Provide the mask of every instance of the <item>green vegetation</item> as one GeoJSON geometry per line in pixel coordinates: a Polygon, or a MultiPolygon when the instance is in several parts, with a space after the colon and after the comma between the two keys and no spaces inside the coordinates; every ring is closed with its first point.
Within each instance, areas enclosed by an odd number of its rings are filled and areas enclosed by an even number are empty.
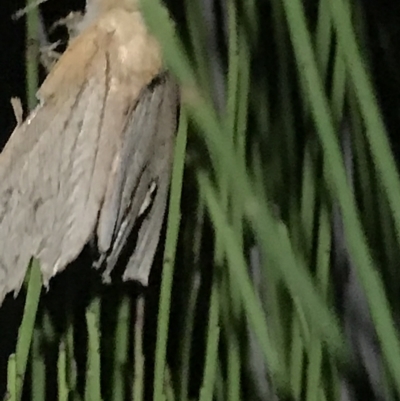
{"type": "MultiPolygon", "coordinates": [[[[400,254],[400,178],[373,85],[361,7],[346,0],[321,0],[317,3],[299,0],[226,1],[223,51],[210,48],[210,24],[205,18],[201,0],[184,1],[184,20],[174,24],[159,0],[142,0],[142,11],[149,26],[163,46],[167,66],[179,82],[182,93],[182,107],[177,137],[158,308],[153,326],[154,339],[146,335],[147,293],[130,298],[125,289],[114,302],[114,320],[108,321],[104,311],[104,298],[95,290],[82,318],[87,331],[85,369],[76,360],[76,312],[66,311],[67,323],[62,334],[55,335],[53,324],[46,311],[42,312],[40,325],[33,326],[39,296],[37,266],[31,268],[25,311],[15,352],[8,361],[8,400],[20,400],[27,361],[32,365],[29,375],[31,400],[43,400],[47,385],[41,342],[44,338],[56,339],[54,367],[57,371],[58,400],[143,400],[149,396],[156,400],[257,400],[288,399],[312,401],[339,400],[344,378],[361,371],[362,362],[347,332],[350,305],[346,293],[347,279],[340,278],[340,258],[346,258],[351,274],[365,291],[360,305],[370,311],[366,314],[380,350],[374,377],[361,373],[373,391],[393,400],[400,398],[400,344],[395,322],[399,310],[397,262],[400,254]],[[338,291],[345,291],[343,308],[338,308],[338,291]]],[[[35,67],[28,68],[28,93],[35,84],[35,67]]],[[[30,35],[36,23],[28,22],[30,35]]]]}

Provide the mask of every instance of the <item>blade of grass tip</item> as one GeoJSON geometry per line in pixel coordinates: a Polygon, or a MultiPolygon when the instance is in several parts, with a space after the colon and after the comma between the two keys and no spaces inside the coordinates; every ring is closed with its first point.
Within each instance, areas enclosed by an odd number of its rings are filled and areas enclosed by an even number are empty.
{"type": "Polygon", "coordinates": [[[121,401],[125,399],[125,372],[128,365],[129,345],[130,316],[131,308],[130,302],[128,296],[123,296],[119,304],[117,322],[115,336],[115,347],[113,369],[113,375],[112,384],[113,388],[111,397],[113,401],[121,401]]]}
{"type": "MultiPolygon", "coordinates": [[[[304,13],[300,0],[283,0],[285,7],[299,69],[305,78],[318,134],[323,148],[329,172],[326,177],[328,181],[330,189],[337,198],[341,207],[346,237],[351,255],[353,259],[367,296],[371,313],[382,347],[383,352],[396,384],[398,390],[400,393],[400,346],[397,334],[394,327],[390,308],[381,278],[374,264],[358,215],[353,194],[347,183],[346,174],[328,106],[317,70],[309,35],[306,26],[304,13]]],[[[373,119],[373,124],[367,124],[370,129],[372,125],[377,128],[372,136],[380,136],[377,132],[381,127],[377,123],[377,119],[373,119]]],[[[391,155],[382,156],[382,154],[378,157],[391,159],[391,155]]],[[[371,94],[364,89],[363,94],[367,96],[371,94]]],[[[372,148],[381,145],[382,141],[377,144],[373,144],[372,148]]],[[[343,41],[342,45],[345,52],[345,45],[343,41]]],[[[330,4],[342,3],[338,1],[330,4]]],[[[343,15],[346,20],[348,15],[343,15]]],[[[354,54],[357,49],[352,49],[354,54]]],[[[396,175],[392,176],[397,181],[396,175]]]]}
{"type": "Polygon", "coordinates": [[[41,401],[45,400],[46,388],[46,369],[44,357],[42,350],[42,343],[43,333],[41,328],[36,327],[34,330],[33,336],[31,366],[31,401],[41,401]]]}
{"type": "MultiPolygon", "coordinates": [[[[365,122],[366,130],[366,136],[370,145],[370,150],[374,160],[375,167],[379,174],[381,181],[386,193],[391,207],[396,228],[396,233],[400,243],[400,208],[399,204],[400,194],[400,180],[393,154],[391,151],[388,137],[374,92],[372,84],[365,67],[350,17],[352,14],[348,5],[341,0],[329,0],[331,13],[336,29],[339,41],[345,58],[348,71],[352,79],[351,82],[355,89],[356,96],[365,122]]],[[[400,386],[400,376],[399,381],[400,386]]]]}
{"type": "Polygon", "coordinates": [[[96,297],[90,304],[86,313],[86,318],[88,334],[88,346],[87,357],[86,378],[85,401],[101,401],[101,373],[100,350],[100,334],[99,327],[100,305],[100,300],[96,297]]]}
{"type": "Polygon", "coordinates": [[[154,391],[153,400],[158,401],[163,400],[163,394],[164,378],[166,358],[166,351],[168,332],[170,303],[175,256],[180,224],[180,209],[182,185],[186,147],[187,129],[187,118],[184,110],[181,111],[179,126],[175,145],[174,158],[168,215],[166,239],[163,266],[161,289],[160,293],[157,332],[155,359],[154,386],[154,391]]]}
{"type": "Polygon", "coordinates": [[[58,401],[68,401],[69,392],[67,378],[67,359],[65,345],[64,341],[61,341],[59,348],[59,352],[57,364],[58,388],[58,401]]]}
{"type": "Polygon", "coordinates": [[[24,381],[26,368],[33,335],[34,328],[39,301],[41,292],[42,282],[41,273],[38,261],[33,259],[30,264],[28,285],[22,321],[19,329],[16,350],[17,382],[17,395],[19,400],[22,396],[22,392],[24,381]]]}
{"type": "Polygon", "coordinates": [[[143,329],[144,323],[145,301],[144,296],[140,295],[136,301],[136,320],[134,326],[134,371],[133,390],[132,392],[133,396],[132,401],[142,401],[144,396],[144,375],[145,361],[143,351],[143,329]]]}
{"type": "Polygon", "coordinates": [[[219,325],[219,305],[217,285],[214,278],[212,289],[209,311],[207,338],[204,373],[203,374],[203,380],[199,398],[200,401],[212,401],[215,388],[215,379],[217,371],[218,357],[218,349],[220,328],[219,325]]]}
{"type": "Polygon", "coordinates": [[[16,359],[15,354],[11,354],[8,360],[7,371],[7,392],[4,398],[4,401],[17,401],[17,380],[16,359]]]}
{"type": "MultiPolygon", "coordinates": [[[[38,73],[39,65],[39,39],[38,37],[40,25],[40,12],[38,6],[35,6],[27,12],[26,21],[26,36],[27,40],[26,49],[26,85],[27,101],[29,110],[33,110],[37,103],[36,93],[38,86],[38,81],[39,77],[38,73]]],[[[28,8],[31,3],[35,3],[35,1],[27,0],[26,5],[28,8]]]]}

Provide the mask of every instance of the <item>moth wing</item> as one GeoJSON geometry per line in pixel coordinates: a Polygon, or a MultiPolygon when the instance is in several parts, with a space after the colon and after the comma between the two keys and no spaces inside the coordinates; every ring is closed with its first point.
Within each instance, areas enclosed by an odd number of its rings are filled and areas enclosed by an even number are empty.
{"type": "Polygon", "coordinates": [[[173,156],[174,142],[177,125],[178,99],[178,89],[174,82],[171,80],[164,86],[163,101],[160,107],[155,136],[156,147],[154,156],[151,160],[151,168],[152,174],[156,179],[156,191],[152,204],[150,204],[148,212],[144,211],[145,215],[144,220],[139,230],[137,243],[135,251],[130,258],[123,277],[124,280],[137,280],[143,285],[147,285],[151,268],[159,241],[161,231],[165,214],[170,184],[173,156]]]}
{"type": "MultiPolygon", "coordinates": [[[[128,119],[124,134],[124,140],[120,155],[120,166],[117,184],[113,189],[113,194],[117,193],[120,200],[118,211],[115,215],[115,223],[112,227],[113,237],[111,249],[105,259],[106,270],[105,277],[111,272],[126,247],[133,250],[125,271],[124,279],[136,280],[146,285],[161,231],[168,193],[176,128],[178,101],[178,93],[177,86],[167,74],[160,74],[142,93],[138,103],[128,119]],[[135,243],[126,243],[132,241],[131,233],[138,227],[138,235],[135,243]]],[[[103,208],[101,217],[108,221],[112,210],[103,208]]],[[[107,231],[109,239],[111,229],[107,231]]],[[[116,205],[114,201],[109,205],[116,205]]],[[[98,231],[99,238],[102,233],[98,231]]]]}
{"type": "Polygon", "coordinates": [[[150,155],[151,145],[156,124],[156,116],[150,115],[150,108],[158,109],[156,103],[158,89],[152,90],[146,86],[139,95],[139,99],[130,109],[127,114],[123,131],[120,147],[113,160],[112,171],[109,177],[106,195],[99,219],[97,230],[97,247],[101,254],[108,253],[117,239],[117,235],[121,230],[121,226],[129,209],[133,218],[138,216],[141,202],[144,200],[146,192],[146,168],[150,155]]]}
{"type": "Polygon", "coordinates": [[[77,257],[93,233],[104,196],[111,162],[118,137],[115,133],[119,128],[114,126],[118,118],[109,98],[107,79],[107,60],[101,56],[93,59],[102,74],[94,75],[81,86],[69,88],[68,95],[46,99],[21,126],[16,128],[0,156],[0,305],[7,292],[18,291],[22,283],[31,256],[39,259],[45,282],[77,257]]]}

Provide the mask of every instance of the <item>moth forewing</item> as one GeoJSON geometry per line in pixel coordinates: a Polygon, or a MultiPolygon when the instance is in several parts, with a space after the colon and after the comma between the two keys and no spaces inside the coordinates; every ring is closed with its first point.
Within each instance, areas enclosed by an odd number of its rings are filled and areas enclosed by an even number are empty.
{"type": "Polygon", "coordinates": [[[112,244],[111,249],[104,255],[100,264],[106,266],[105,277],[111,272],[124,248],[128,245],[133,251],[124,274],[124,279],[139,280],[143,285],[147,285],[150,269],[159,240],[167,199],[172,161],[172,154],[176,129],[178,102],[178,93],[177,86],[168,74],[164,73],[155,78],[151,84],[142,91],[137,105],[132,111],[125,127],[121,149],[116,159],[119,163],[117,178],[108,196],[112,201],[107,202],[107,197],[102,210],[97,231],[99,250],[105,250],[105,244],[112,244]],[[136,240],[131,238],[132,230],[138,230],[136,240]],[[113,209],[112,205],[119,205],[119,209],[113,209]],[[114,201],[118,198],[119,202],[114,201]]]}
{"type": "MultiPolygon", "coordinates": [[[[100,125],[101,115],[95,109],[101,108],[105,94],[105,89],[89,79],[72,103],[70,98],[61,99],[50,98],[45,100],[23,124],[15,129],[0,158],[0,195],[3,211],[0,223],[0,263],[4,278],[0,291],[1,298],[9,291],[18,290],[22,282],[29,260],[33,256],[39,260],[45,282],[78,256],[94,229],[101,201],[98,197],[93,196],[91,171],[96,168],[96,156],[102,153],[97,135],[91,127],[100,125]],[[98,96],[93,96],[94,90],[98,96]]],[[[101,192],[101,183],[97,182],[96,190],[101,192]]]]}

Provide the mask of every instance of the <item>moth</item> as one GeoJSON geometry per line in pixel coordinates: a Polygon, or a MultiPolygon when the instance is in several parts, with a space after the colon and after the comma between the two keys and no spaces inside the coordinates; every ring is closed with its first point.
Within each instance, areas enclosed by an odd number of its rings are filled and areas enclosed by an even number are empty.
{"type": "Polygon", "coordinates": [[[158,243],[168,196],[179,100],[178,87],[163,66],[161,49],[157,41],[148,31],[136,0],[88,0],[85,15],[79,26],[79,34],[72,40],[38,91],[39,104],[24,122],[17,125],[0,156],[0,306],[6,294],[20,289],[28,265],[32,257],[39,259],[45,286],[54,275],[76,259],[89,242],[95,245],[99,256],[96,266],[103,266],[106,279],[114,267],[133,231],[137,229],[137,238],[123,276],[124,280],[132,279],[147,285],[150,270],[158,243]]]}

